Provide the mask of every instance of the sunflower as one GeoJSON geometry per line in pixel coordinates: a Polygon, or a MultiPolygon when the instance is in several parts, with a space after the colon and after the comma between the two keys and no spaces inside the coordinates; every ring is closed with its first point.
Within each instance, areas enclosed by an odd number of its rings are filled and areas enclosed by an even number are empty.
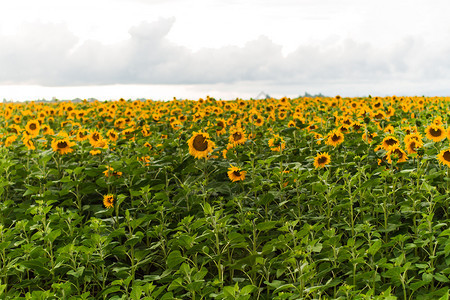
{"type": "Polygon", "coordinates": [[[335,147],[341,144],[344,140],[344,136],[342,132],[338,130],[334,130],[329,133],[327,139],[326,144],[335,147]]]}
{"type": "Polygon", "coordinates": [[[89,141],[92,147],[97,147],[97,144],[99,140],[102,140],[102,138],[101,134],[97,131],[93,131],[89,136],[89,141]]]}
{"type": "Polygon", "coordinates": [[[392,160],[395,159],[397,163],[404,162],[408,159],[407,154],[402,149],[397,146],[392,146],[387,152],[386,156],[388,163],[392,164],[392,160]]]}
{"type": "Polygon", "coordinates": [[[268,144],[272,151],[279,152],[285,149],[286,145],[284,139],[277,134],[274,134],[273,138],[271,138],[268,142],[268,144]]]}
{"type": "Polygon", "coordinates": [[[91,149],[89,153],[93,156],[97,155],[101,153],[101,150],[97,149],[93,149],[92,151],[91,149]]]}
{"type": "Polygon", "coordinates": [[[235,127],[231,129],[230,133],[229,142],[235,146],[237,145],[244,144],[246,140],[246,136],[244,131],[242,128],[238,127],[235,127]]]}
{"type": "Polygon", "coordinates": [[[59,152],[61,154],[66,154],[70,153],[74,151],[71,147],[75,145],[75,143],[69,140],[69,138],[65,137],[67,138],[59,139],[53,139],[52,143],[51,144],[52,147],[55,152],[59,152]]]}
{"type": "Polygon", "coordinates": [[[33,142],[30,138],[25,138],[22,140],[24,145],[29,149],[27,150],[34,150],[36,149],[33,142]]]}
{"type": "Polygon", "coordinates": [[[110,141],[114,142],[118,140],[118,136],[117,132],[113,129],[110,129],[107,133],[107,137],[108,137],[110,141]]]}
{"type": "Polygon", "coordinates": [[[213,143],[210,139],[209,141],[209,135],[208,133],[198,132],[194,132],[193,136],[188,140],[189,152],[190,154],[196,158],[206,158],[213,150],[215,146],[214,141],[213,143]]]}
{"type": "Polygon", "coordinates": [[[391,148],[396,147],[399,145],[399,140],[393,136],[386,136],[383,140],[381,146],[384,150],[389,151],[391,148]]]}
{"type": "Polygon", "coordinates": [[[227,170],[229,170],[227,173],[229,178],[232,182],[241,181],[245,179],[246,171],[242,171],[241,168],[237,167],[234,166],[230,164],[230,168],[227,170]]]}
{"type": "Polygon", "coordinates": [[[317,170],[317,168],[322,168],[331,163],[331,159],[329,154],[326,152],[322,153],[319,153],[314,159],[314,166],[317,170]]]}
{"type": "Polygon", "coordinates": [[[450,147],[449,149],[443,150],[437,155],[437,160],[438,158],[439,163],[441,163],[445,165],[447,165],[447,167],[450,167],[450,147]]]}
{"type": "Polygon", "coordinates": [[[25,127],[25,129],[30,136],[32,137],[36,137],[39,133],[40,129],[40,125],[38,121],[39,120],[32,120],[28,121],[25,127]]]}
{"type": "Polygon", "coordinates": [[[423,143],[420,141],[415,139],[411,139],[406,142],[406,150],[408,154],[410,154],[417,153],[417,149],[423,146],[423,143]]]}
{"type": "Polygon", "coordinates": [[[224,119],[220,118],[216,119],[216,133],[217,135],[221,135],[225,133],[226,131],[225,129],[226,125],[226,121],[224,119]]]}
{"type": "Polygon", "coordinates": [[[103,203],[106,208],[111,208],[115,205],[113,205],[114,201],[114,196],[110,194],[108,194],[103,196],[103,203]]]}
{"type": "Polygon", "coordinates": [[[431,124],[425,129],[426,135],[427,138],[434,141],[435,142],[437,142],[441,141],[446,138],[446,131],[444,127],[439,125],[431,124]]]}

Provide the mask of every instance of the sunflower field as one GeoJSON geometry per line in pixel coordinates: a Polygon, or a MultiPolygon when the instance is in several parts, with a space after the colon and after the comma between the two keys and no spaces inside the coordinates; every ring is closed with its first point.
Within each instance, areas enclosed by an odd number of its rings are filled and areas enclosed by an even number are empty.
{"type": "Polygon", "coordinates": [[[450,282],[449,198],[450,184],[450,97],[382,97],[348,98],[337,96],[223,101],[208,97],[198,100],[78,102],[58,101],[48,102],[2,103],[0,109],[0,299],[448,299],[450,282]]]}

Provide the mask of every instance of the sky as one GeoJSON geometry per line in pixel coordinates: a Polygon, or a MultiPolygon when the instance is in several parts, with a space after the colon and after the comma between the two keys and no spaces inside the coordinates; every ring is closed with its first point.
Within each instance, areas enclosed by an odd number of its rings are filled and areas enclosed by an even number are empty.
{"type": "Polygon", "coordinates": [[[45,0],[0,1],[0,99],[15,100],[94,98],[103,100],[124,98],[129,99],[197,99],[208,95],[217,99],[254,98],[266,94],[275,97],[296,97],[305,93],[347,97],[368,96],[407,95],[450,96],[450,23],[446,14],[450,9],[450,2],[438,0],[433,1],[287,0],[81,0],[74,1],[45,0]]]}

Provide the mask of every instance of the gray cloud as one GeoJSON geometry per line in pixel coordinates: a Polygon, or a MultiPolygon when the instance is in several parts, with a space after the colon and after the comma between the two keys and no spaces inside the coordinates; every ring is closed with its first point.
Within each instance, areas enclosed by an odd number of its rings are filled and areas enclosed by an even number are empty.
{"type": "Polygon", "coordinates": [[[151,23],[144,22],[129,29],[130,38],[114,45],[107,45],[91,40],[82,42],[62,24],[33,23],[25,24],[15,36],[0,36],[0,84],[37,84],[49,86],[99,85],[106,84],[196,84],[229,83],[245,81],[263,81],[282,84],[333,82],[367,82],[377,80],[419,80],[448,77],[450,73],[449,47],[434,48],[426,46],[425,42],[411,37],[400,40],[395,45],[375,45],[368,43],[359,43],[351,39],[312,45],[302,45],[284,57],[281,46],[262,36],[241,46],[228,46],[216,49],[205,48],[195,52],[171,42],[166,38],[176,19],[170,18],[151,23]]]}

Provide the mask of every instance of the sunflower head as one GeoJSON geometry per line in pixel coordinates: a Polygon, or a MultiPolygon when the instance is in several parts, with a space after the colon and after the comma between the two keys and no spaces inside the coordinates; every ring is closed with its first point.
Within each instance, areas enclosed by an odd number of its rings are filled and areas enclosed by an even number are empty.
{"type": "Polygon", "coordinates": [[[443,164],[447,166],[448,167],[450,167],[450,148],[448,149],[442,150],[437,156],[438,161],[443,164]]]}
{"type": "Polygon", "coordinates": [[[446,138],[446,131],[444,127],[440,125],[431,124],[430,126],[429,126],[425,129],[426,135],[427,138],[434,141],[434,142],[438,142],[441,141],[446,138]]]}
{"type": "Polygon", "coordinates": [[[55,152],[59,152],[61,154],[67,154],[73,152],[74,150],[72,147],[76,144],[68,139],[70,138],[63,138],[61,139],[53,139],[52,143],[51,144],[52,148],[55,152]]]}
{"type": "Polygon", "coordinates": [[[114,207],[114,196],[112,194],[108,194],[103,196],[103,203],[106,208],[110,208],[114,207]]]}
{"type": "Polygon", "coordinates": [[[231,165],[230,164],[230,168],[229,168],[227,173],[229,178],[232,182],[241,181],[245,179],[246,171],[242,171],[241,168],[231,165]]]}
{"type": "Polygon", "coordinates": [[[335,130],[331,132],[328,135],[326,144],[330,145],[334,147],[338,146],[340,144],[344,141],[344,137],[343,133],[339,130],[335,130]]]}
{"type": "Polygon", "coordinates": [[[396,137],[392,136],[386,136],[383,140],[381,146],[384,150],[388,151],[392,148],[396,147],[399,145],[399,141],[396,137]]]}
{"type": "Polygon", "coordinates": [[[319,153],[314,159],[314,166],[317,170],[317,168],[322,168],[331,163],[331,159],[329,154],[326,152],[322,153],[319,153]]]}
{"type": "Polygon", "coordinates": [[[200,132],[194,132],[193,136],[188,140],[189,152],[190,154],[196,158],[206,158],[213,150],[215,146],[214,141],[213,143],[210,139],[209,141],[209,135],[208,133],[200,132]]]}

